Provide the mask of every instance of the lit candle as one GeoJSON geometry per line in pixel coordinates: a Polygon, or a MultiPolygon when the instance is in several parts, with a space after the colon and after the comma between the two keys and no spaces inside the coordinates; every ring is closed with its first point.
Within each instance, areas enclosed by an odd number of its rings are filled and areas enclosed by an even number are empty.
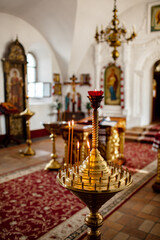
{"type": "Polygon", "coordinates": [[[87,141],[88,155],[88,168],[90,171],[90,146],[89,141],[87,141]]]}
{"type": "Polygon", "coordinates": [[[79,140],[77,143],[77,164],[79,167],[79,140]]]}
{"type": "Polygon", "coordinates": [[[71,124],[69,120],[68,125],[69,130],[68,137],[68,152],[67,163],[67,167],[69,163],[70,147],[70,130],[71,124]]]}
{"type": "Polygon", "coordinates": [[[74,124],[74,120],[72,120],[72,125],[71,123],[72,128],[71,139],[71,161],[70,162],[72,166],[72,157],[73,143],[73,134],[74,124]]]}
{"type": "Polygon", "coordinates": [[[93,97],[98,96],[102,96],[103,95],[103,91],[102,90],[98,91],[95,89],[95,91],[88,91],[89,96],[93,97]]]}

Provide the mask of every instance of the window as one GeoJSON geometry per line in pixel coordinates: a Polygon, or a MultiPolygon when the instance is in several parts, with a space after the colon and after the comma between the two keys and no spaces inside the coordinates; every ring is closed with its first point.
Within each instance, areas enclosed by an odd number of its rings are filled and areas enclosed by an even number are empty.
{"type": "Polygon", "coordinates": [[[28,92],[28,96],[31,98],[39,98],[50,97],[51,95],[51,83],[45,82],[38,82],[37,79],[37,62],[35,57],[32,53],[28,53],[27,56],[27,72],[28,92]]]}
{"type": "Polygon", "coordinates": [[[31,83],[36,82],[37,78],[37,64],[36,59],[32,53],[28,53],[27,56],[27,77],[28,83],[31,83]]]}

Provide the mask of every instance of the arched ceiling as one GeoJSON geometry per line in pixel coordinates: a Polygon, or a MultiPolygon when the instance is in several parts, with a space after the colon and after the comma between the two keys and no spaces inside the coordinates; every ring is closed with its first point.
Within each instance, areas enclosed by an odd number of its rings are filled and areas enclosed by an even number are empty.
{"type": "MultiPolygon", "coordinates": [[[[112,16],[113,2],[115,1],[107,0],[0,0],[0,12],[11,14],[18,17],[23,19],[37,29],[45,38],[47,40],[54,51],[58,61],[60,67],[62,71],[63,77],[67,77],[69,65],[72,57],[72,61],[75,61],[75,57],[78,45],[81,45],[81,49],[87,49],[87,43],[94,41],[94,37],[93,33],[97,23],[98,24],[110,21],[112,16]],[[87,37],[93,36],[93,39],[87,39],[87,37]]],[[[148,0],[136,0],[132,1],[126,0],[117,0],[118,12],[119,14],[131,7],[141,2],[145,2],[148,0]]]]}

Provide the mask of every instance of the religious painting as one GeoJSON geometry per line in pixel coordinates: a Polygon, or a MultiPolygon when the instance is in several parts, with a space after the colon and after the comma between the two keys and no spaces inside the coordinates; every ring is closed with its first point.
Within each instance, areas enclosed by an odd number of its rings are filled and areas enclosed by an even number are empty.
{"type": "Polygon", "coordinates": [[[15,106],[17,107],[17,108],[20,112],[23,111],[23,83],[24,85],[22,78],[22,71],[21,66],[16,65],[10,65],[10,69],[8,77],[6,92],[7,96],[7,101],[11,103],[15,106]]]}
{"type": "MultiPolygon", "coordinates": [[[[5,96],[5,102],[8,102],[12,104],[18,109],[19,113],[23,111],[24,111],[25,107],[26,107],[25,103],[25,86],[26,68],[27,60],[26,62],[26,57],[23,46],[19,43],[18,39],[15,40],[17,41],[12,42],[9,46],[9,48],[7,52],[7,55],[2,59],[4,74],[4,84],[5,90],[4,88],[5,96]]],[[[10,134],[16,136],[21,136],[24,140],[25,136],[25,124],[24,119],[20,118],[15,118],[15,117],[11,115],[9,119],[9,122],[10,134]]],[[[5,127],[8,128],[8,126],[5,127]]]]}
{"type": "Polygon", "coordinates": [[[104,72],[104,96],[105,94],[104,103],[106,105],[119,105],[121,104],[120,89],[121,72],[120,67],[115,66],[117,65],[112,64],[107,67],[106,68],[104,72]]]}
{"type": "Polygon", "coordinates": [[[54,73],[53,76],[53,81],[56,83],[60,83],[60,74],[56,73],[54,73]]]}
{"type": "Polygon", "coordinates": [[[81,112],[81,95],[78,91],[77,93],[77,111],[80,112],[81,112]]]}
{"type": "Polygon", "coordinates": [[[62,95],[62,89],[61,91],[62,86],[61,88],[61,83],[56,83],[54,86],[54,95],[62,95]]]}
{"type": "Polygon", "coordinates": [[[150,32],[153,32],[160,31],[160,3],[158,2],[154,3],[153,3],[149,5],[149,20],[150,18],[149,24],[150,32]]]}
{"type": "Polygon", "coordinates": [[[71,95],[69,91],[65,97],[65,112],[70,112],[70,107],[71,99],[70,95],[71,95]]]}
{"type": "Polygon", "coordinates": [[[90,74],[81,74],[80,77],[80,85],[90,85],[88,86],[92,85],[90,83],[90,74]]]}

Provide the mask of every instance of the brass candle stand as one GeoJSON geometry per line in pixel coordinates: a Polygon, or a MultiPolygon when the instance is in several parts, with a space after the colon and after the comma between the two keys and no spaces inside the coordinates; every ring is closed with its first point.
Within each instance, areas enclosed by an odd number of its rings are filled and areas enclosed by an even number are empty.
{"type": "Polygon", "coordinates": [[[50,138],[52,142],[52,148],[51,159],[47,165],[45,166],[45,170],[57,170],[61,168],[61,164],[56,160],[57,158],[56,149],[55,144],[56,134],[60,132],[61,128],[61,127],[66,125],[66,122],[64,121],[58,121],[60,122],[44,123],[43,124],[43,125],[48,132],[49,130],[50,136],[50,138]]]}
{"type": "Polygon", "coordinates": [[[31,148],[32,141],[31,140],[30,123],[29,119],[30,121],[30,119],[35,113],[30,111],[30,110],[28,106],[28,97],[26,97],[27,102],[27,106],[25,110],[19,114],[21,115],[20,116],[25,118],[26,122],[26,130],[27,138],[26,142],[27,144],[27,148],[22,152],[20,150],[20,153],[23,153],[25,155],[26,155],[30,156],[35,155],[35,151],[31,148]]]}
{"type": "Polygon", "coordinates": [[[93,109],[92,126],[92,149],[88,156],[82,163],[76,162],[73,166],[69,165],[58,173],[57,178],[60,184],[71,191],[77,196],[86,204],[90,211],[90,213],[85,217],[85,222],[89,228],[87,238],[89,240],[97,240],[101,239],[101,234],[98,228],[103,224],[103,219],[102,215],[98,212],[102,205],[111,198],[118,192],[126,188],[130,185],[132,181],[131,174],[128,170],[123,170],[123,168],[113,164],[108,164],[102,157],[98,149],[98,108],[100,107],[100,103],[103,98],[103,91],[90,91],[88,97],[91,103],[93,109]]]}

